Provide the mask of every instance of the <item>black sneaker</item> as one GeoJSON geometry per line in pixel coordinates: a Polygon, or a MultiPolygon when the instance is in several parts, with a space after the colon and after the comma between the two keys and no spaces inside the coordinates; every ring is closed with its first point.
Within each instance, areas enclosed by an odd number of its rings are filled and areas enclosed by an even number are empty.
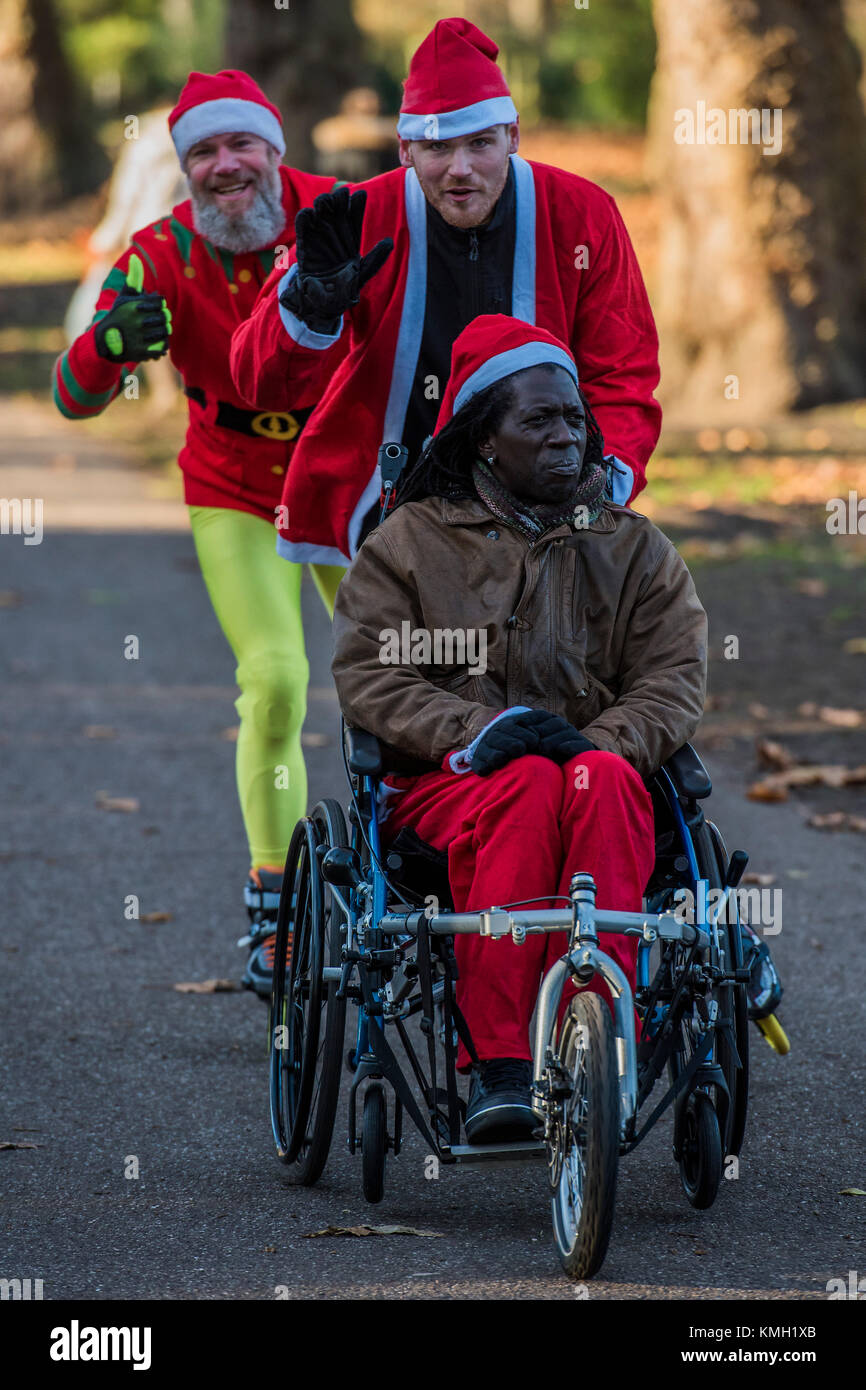
{"type": "MultiPolygon", "coordinates": [[[[249,932],[238,944],[250,946],[250,954],[241,983],[244,987],[252,990],[265,1002],[271,997],[275,948],[274,937],[283,875],[260,869],[251,871],[244,890],[244,898],[251,924],[249,932]]],[[[286,970],[289,966],[291,955],[291,936],[287,947],[286,970]]]]}
{"type": "Polygon", "coordinates": [[[467,1139],[470,1144],[483,1144],[528,1139],[539,1123],[531,1110],[532,1063],[522,1059],[503,1058],[484,1061],[473,1067],[465,1126],[467,1139]]]}

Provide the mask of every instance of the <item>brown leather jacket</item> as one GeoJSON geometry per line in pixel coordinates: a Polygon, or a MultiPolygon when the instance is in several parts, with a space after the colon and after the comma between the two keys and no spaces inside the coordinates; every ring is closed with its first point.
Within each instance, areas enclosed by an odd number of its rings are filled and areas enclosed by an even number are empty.
{"type": "Polygon", "coordinates": [[[562,525],[532,543],[494,517],[479,499],[454,501],[432,497],[399,507],[363,544],[336,594],[334,674],[341,707],[349,724],[369,730],[391,748],[429,765],[466,746],[499,712],[518,704],[561,714],[599,748],[618,753],[646,777],[693,735],[702,715],[705,691],[707,620],[688,570],[669,539],[642,514],[608,502],[597,521],[576,533],[562,525]]]}

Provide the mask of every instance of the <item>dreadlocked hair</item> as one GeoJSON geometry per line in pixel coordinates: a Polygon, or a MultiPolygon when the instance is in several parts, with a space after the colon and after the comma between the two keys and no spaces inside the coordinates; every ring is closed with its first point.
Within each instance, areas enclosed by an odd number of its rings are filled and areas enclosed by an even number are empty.
{"type": "MultiPolygon", "coordinates": [[[[480,456],[480,441],[498,429],[514,399],[514,373],[473,396],[429,442],[416,462],[407,472],[399,485],[396,506],[434,496],[456,499],[476,497],[471,475],[473,462],[480,456]]],[[[604,462],[604,436],[583,391],[578,386],[578,393],[586,416],[587,440],[584,458],[584,469],[604,462]]],[[[555,364],[542,364],[555,371],[555,364]]]]}

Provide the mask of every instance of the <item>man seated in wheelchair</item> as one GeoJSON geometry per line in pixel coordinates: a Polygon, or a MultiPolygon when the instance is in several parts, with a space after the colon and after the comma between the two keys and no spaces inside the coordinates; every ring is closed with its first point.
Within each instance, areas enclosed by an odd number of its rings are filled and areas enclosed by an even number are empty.
{"type": "MultiPolygon", "coordinates": [[[[575,870],[593,873],[599,908],[638,911],[655,859],[653,809],[645,780],[695,732],[705,695],[707,620],[688,571],[673,545],[645,516],[607,500],[603,441],[567,348],[547,331],[502,315],[474,319],[454,343],[451,374],[433,437],[399,489],[397,507],[365,540],[336,594],[334,676],[345,720],[382,740],[389,766],[414,775],[388,775],[383,783],[382,836],[387,845],[404,826],[446,857],[453,904],[459,912],[507,905],[560,906],[575,870]]],[[[526,1137],[533,1130],[529,1028],[541,976],[566,948],[564,933],[527,935],[525,943],[457,935],[458,994],[480,1064],[473,1065],[465,1132],[471,1144],[526,1137]]],[[[637,947],[632,938],[609,934],[602,943],[634,985],[637,947]]],[[[470,1070],[470,1057],[461,1043],[457,1067],[470,1070]]]]}

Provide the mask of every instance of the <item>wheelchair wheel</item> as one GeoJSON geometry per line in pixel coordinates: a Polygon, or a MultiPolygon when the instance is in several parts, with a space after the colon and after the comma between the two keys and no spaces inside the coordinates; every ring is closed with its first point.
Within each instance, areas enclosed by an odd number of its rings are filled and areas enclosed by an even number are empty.
{"type": "Polygon", "coordinates": [[[289,973],[275,969],[271,1013],[271,1119],[278,1155],[284,1163],[297,1163],[297,1177],[303,1185],[313,1185],[322,1173],[330,1147],[339,1093],[347,1001],[335,999],[338,983],[323,980],[323,968],[340,964],[340,918],[319,871],[318,849],[349,843],[341,807],[329,799],[318,804],[310,817],[298,822],[289,848],[278,915],[275,960],[284,961],[289,931],[294,932],[289,973]]]}
{"type": "Polygon", "coordinates": [[[710,1096],[700,1090],[690,1093],[683,1116],[682,1149],[679,1164],[682,1186],[691,1205],[698,1209],[709,1208],[715,1199],[722,1176],[722,1148],[717,1115],[710,1096]]]}
{"type": "Polygon", "coordinates": [[[380,1082],[373,1082],[366,1089],[363,1106],[361,1147],[362,1151],[362,1176],[364,1196],[369,1203],[379,1203],[384,1194],[384,1179],[387,1145],[386,1106],[384,1088],[380,1082]]]}
{"type": "MultiPolygon", "coordinates": [[[[747,987],[743,984],[728,985],[731,996],[731,1006],[726,1005],[726,1016],[732,1016],[733,1032],[740,1068],[736,1066],[728,1034],[723,1034],[720,1040],[721,1063],[731,1095],[731,1101],[723,1151],[724,1155],[739,1155],[744,1137],[748,1105],[750,1032],[749,1027],[747,987]]],[[[710,849],[714,849],[719,885],[724,882],[728,864],[727,853],[720,833],[712,823],[706,821],[702,828],[708,834],[696,836],[696,850],[699,866],[703,866],[704,858],[711,864],[710,849]]],[[[733,933],[739,929],[735,923],[726,923],[723,929],[726,959],[731,969],[736,961],[733,933]]]]}
{"type": "MultiPolygon", "coordinates": [[[[745,1129],[748,1094],[748,1003],[745,986],[728,981],[715,984],[704,998],[704,1008],[715,1002],[717,1009],[716,1039],[707,1063],[717,1065],[724,1079],[724,1087],[717,1085],[715,1103],[716,1119],[723,1155],[738,1155],[745,1129]]],[[[725,864],[709,822],[702,821],[692,834],[699,875],[707,881],[709,891],[723,887],[725,864]]],[[[694,1052],[697,1037],[705,1026],[690,1010],[681,1018],[679,1035],[669,1066],[672,1083],[685,1070],[694,1052]]],[[[725,967],[732,970],[735,960],[733,933],[737,930],[735,923],[719,922],[719,942],[725,967]]],[[[677,1100],[675,1125],[677,1148],[682,1138],[687,1101],[684,1097],[677,1100]]]]}
{"type": "Polygon", "coordinates": [[[562,1265],[569,1278],[580,1279],[590,1277],[600,1268],[607,1250],[614,1212],[619,1143],[619,1098],[612,1017],[606,1003],[597,993],[579,993],[570,1003],[559,1038],[558,1054],[563,1070],[572,1083],[572,1095],[567,1099],[557,1142],[559,1152],[548,1156],[553,1185],[552,1214],[554,1237],[562,1265]]]}

